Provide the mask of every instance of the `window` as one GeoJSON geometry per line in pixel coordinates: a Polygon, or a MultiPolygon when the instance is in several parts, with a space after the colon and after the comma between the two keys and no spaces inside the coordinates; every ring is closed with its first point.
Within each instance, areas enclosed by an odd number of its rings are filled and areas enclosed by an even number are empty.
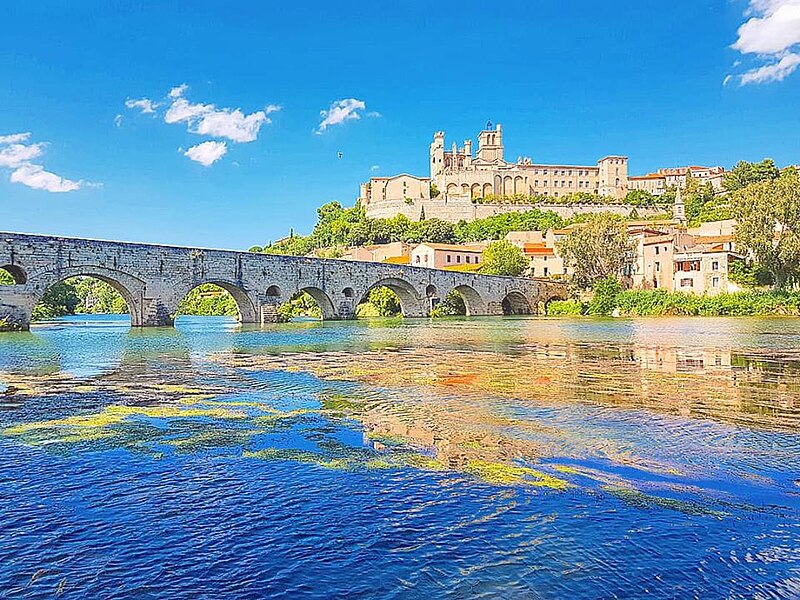
{"type": "Polygon", "coordinates": [[[680,280],[680,286],[683,287],[693,287],[693,279],[689,278],[685,278],[680,280]]]}
{"type": "Polygon", "coordinates": [[[719,277],[713,277],[711,283],[712,287],[716,288],[719,287],[720,279],[719,277]]]}
{"type": "Polygon", "coordinates": [[[461,263],[461,256],[459,255],[457,255],[457,263],[461,263]]]}
{"type": "Polygon", "coordinates": [[[655,264],[655,268],[656,272],[660,272],[660,262],[656,262],[655,264]]]}
{"type": "Polygon", "coordinates": [[[659,255],[660,248],[657,245],[655,248],[655,254],[658,255],[659,255]]]}
{"type": "Polygon", "coordinates": [[[539,182],[538,180],[534,180],[534,187],[538,187],[539,186],[539,182]]]}
{"type": "Polygon", "coordinates": [[[471,258],[468,254],[465,259],[467,264],[471,262],[471,258]]]}
{"type": "Polygon", "coordinates": [[[544,267],[544,268],[543,272],[545,277],[547,277],[549,273],[548,271],[548,267],[544,267]]]}
{"type": "Polygon", "coordinates": [[[428,254],[425,254],[424,257],[424,262],[427,263],[428,261],[428,254]]]}
{"type": "Polygon", "coordinates": [[[719,271],[719,261],[716,261],[716,260],[712,262],[712,271],[719,271]]]}
{"type": "Polygon", "coordinates": [[[446,261],[447,263],[451,263],[452,262],[451,259],[451,255],[448,254],[446,257],[446,261]]]}
{"type": "Polygon", "coordinates": [[[416,261],[416,263],[420,263],[421,262],[421,258],[420,255],[416,255],[415,263],[416,261]]]}

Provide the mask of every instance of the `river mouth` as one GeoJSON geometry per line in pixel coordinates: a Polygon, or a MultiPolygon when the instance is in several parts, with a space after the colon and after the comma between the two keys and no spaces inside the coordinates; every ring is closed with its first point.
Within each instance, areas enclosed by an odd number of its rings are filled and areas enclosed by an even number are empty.
{"type": "Polygon", "coordinates": [[[5,463],[0,472],[0,559],[13,566],[0,572],[0,590],[12,597],[50,597],[59,589],[76,597],[109,597],[112,588],[128,596],[211,597],[272,595],[396,597],[636,597],[646,588],[652,597],[796,597],[800,588],[800,324],[791,319],[707,319],[579,320],[527,318],[301,323],[247,328],[225,318],[181,318],[173,329],[131,330],[123,317],[63,319],[0,338],[0,439],[5,463]]]}

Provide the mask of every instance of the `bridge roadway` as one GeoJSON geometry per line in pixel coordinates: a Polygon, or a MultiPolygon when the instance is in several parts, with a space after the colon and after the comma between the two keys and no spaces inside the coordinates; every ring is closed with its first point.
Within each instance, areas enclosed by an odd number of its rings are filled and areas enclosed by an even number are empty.
{"type": "Polygon", "coordinates": [[[542,280],[482,275],[402,265],[262,254],[247,252],[0,232],[0,266],[13,276],[15,285],[0,285],[0,329],[28,329],[33,308],[52,285],[74,276],[90,276],[107,282],[123,295],[129,309],[133,327],[166,326],[172,324],[179,302],[199,284],[213,283],[228,291],[237,302],[242,323],[262,323],[277,320],[276,306],[302,291],[308,292],[319,304],[324,319],[349,319],[354,317],[355,309],[374,287],[387,286],[398,295],[404,317],[427,317],[433,306],[455,288],[464,299],[468,315],[534,314],[542,310],[550,300],[568,297],[565,284],[542,280]]]}

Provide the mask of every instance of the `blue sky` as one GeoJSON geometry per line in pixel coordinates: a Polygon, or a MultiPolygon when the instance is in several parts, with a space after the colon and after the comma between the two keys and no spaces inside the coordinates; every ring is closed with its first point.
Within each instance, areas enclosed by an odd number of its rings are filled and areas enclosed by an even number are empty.
{"type": "Polygon", "coordinates": [[[427,176],[428,145],[435,130],[447,131],[447,144],[475,136],[489,118],[504,125],[507,158],[528,155],[535,161],[592,164],[605,154],[628,154],[631,174],[691,163],[729,166],[741,159],[773,158],[781,165],[800,161],[800,0],[674,0],[670,3],[623,0],[609,5],[586,0],[554,3],[526,2],[382,2],[294,3],[128,0],[7,0],[0,11],[0,230],[7,230],[243,249],[282,236],[291,228],[306,234],[315,220],[315,208],[331,199],[352,205],[362,180],[403,171],[427,176]]]}

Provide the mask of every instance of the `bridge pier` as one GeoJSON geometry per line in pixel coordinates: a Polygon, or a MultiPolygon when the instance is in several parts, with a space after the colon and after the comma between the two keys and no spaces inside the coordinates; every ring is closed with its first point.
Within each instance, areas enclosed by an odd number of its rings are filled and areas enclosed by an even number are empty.
{"type": "Polygon", "coordinates": [[[0,332],[17,331],[26,331],[30,329],[31,313],[23,307],[4,304],[0,304],[0,332]]]}

